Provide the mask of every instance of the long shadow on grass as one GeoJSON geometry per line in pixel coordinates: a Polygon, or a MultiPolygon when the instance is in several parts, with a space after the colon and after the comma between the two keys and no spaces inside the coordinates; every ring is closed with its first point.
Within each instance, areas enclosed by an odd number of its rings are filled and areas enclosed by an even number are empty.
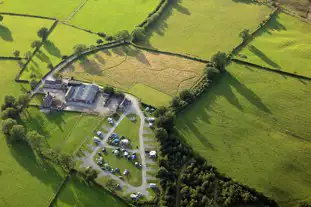
{"type": "Polygon", "coordinates": [[[250,45],[248,46],[249,52],[250,50],[253,54],[257,56],[266,63],[274,68],[280,68],[280,66],[267,56],[261,51],[253,45],[250,45]]]}
{"type": "Polygon", "coordinates": [[[252,4],[260,4],[262,3],[255,1],[257,0],[232,0],[232,1],[237,3],[252,4]]]}
{"type": "Polygon", "coordinates": [[[5,41],[12,42],[13,40],[12,34],[10,30],[8,30],[10,29],[4,26],[5,25],[0,25],[0,38],[1,38],[5,41]]]}
{"type": "Polygon", "coordinates": [[[56,47],[56,45],[52,42],[48,40],[46,42],[45,40],[44,47],[47,51],[50,54],[58,58],[62,57],[61,56],[61,52],[60,49],[56,47]]]}
{"type": "Polygon", "coordinates": [[[44,53],[40,50],[39,49],[36,55],[36,57],[42,61],[43,62],[47,63],[51,63],[51,61],[49,57],[44,53]]]}

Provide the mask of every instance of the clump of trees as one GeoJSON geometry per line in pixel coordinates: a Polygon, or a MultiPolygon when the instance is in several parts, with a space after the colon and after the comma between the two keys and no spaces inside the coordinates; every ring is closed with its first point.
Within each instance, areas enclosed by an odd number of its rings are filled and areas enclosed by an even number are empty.
{"type": "Polygon", "coordinates": [[[38,37],[42,39],[42,40],[46,39],[49,33],[49,29],[45,27],[41,27],[37,32],[38,37]]]}
{"type": "Polygon", "coordinates": [[[225,70],[225,66],[228,64],[229,60],[229,59],[226,53],[221,52],[217,52],[216,54],[212,56],[211,61],[211,62],[213,66],[213,67],[217,68],[220,72],[224,72],[225,70]]]}
{"type": "Polygon", "coordinates": [[[35,40],[37,41],[33,41],[31,44],[31,48],[36,48],[40,46],[41,42],[41,41],[35,40]]]}
{"type": "Polygon", "coordinates": [[[130,35],[128,31],[126,30],[121,30],[123,31],[119,31],[115,36],[116,39],[119,40],[129,40],[131,36],[130,35]]]}
{"type": "Polygon", "coordinates": [[[78,44],[73,47],[74,53],[79,55],[83,53],[82,52],[86,50],[87,48],[87,46],[83,44],[78,44]]]}
{"type": "Polygon", "coordinates": [[[249,41],[253,38],[252,35],[250,34],[250,30],[249,29],[245,29],[243,30],[239,33],[239,37],[241,37],[244,43],[245,42],[249,41]]]}
{"type": "Polygon", "coordinates": [[[135,43],[144,41],[146,38],[146,32],[144,28],[140,27],[136,27],[133,32],[132,35],[132,41],[135,42],[135,43]]]}

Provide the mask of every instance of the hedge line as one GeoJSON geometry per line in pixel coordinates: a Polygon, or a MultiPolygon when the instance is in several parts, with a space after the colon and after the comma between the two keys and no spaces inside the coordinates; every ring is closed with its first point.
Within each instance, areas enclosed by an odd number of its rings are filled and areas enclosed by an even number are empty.
{"type": "Polygon", "coordinates": [[[22,60],[25,58],[17,57],[10,57],[0,56],[0,60],[22,60]]]}
{"type": "Polygon", "coordinates": [[[36,15],[22,14],[7,12],[0,12],[1,15],[5,15],[16,16],[28,17],[37,18],[50,20],[54,20],[54,21],[58,19],[55,18],[42,16],[36,15]]]}
{"type": "Polygon", "coordinates": [[[61,21],[62,24],[72,27],[76,29],[78,29],[89,33],[98,35],[98,33],[92,31],[87,29],[85,29],[81,27],[76,26],[64,21],[61,21]]]}

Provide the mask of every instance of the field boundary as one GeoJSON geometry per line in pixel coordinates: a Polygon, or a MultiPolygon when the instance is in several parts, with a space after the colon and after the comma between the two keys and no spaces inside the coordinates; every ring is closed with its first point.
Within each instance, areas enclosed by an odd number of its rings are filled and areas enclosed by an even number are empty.
{"type": "Polygon", "coordinates": [[[4,56],[0,56],[0,60],[22,60],[26,58],[18,57],[12,57],[4,56]]]}
{"type": "Polygon", "coordinates": [[[63,189],[70,179],[71,178],[71,174],[69,174],[71,173],[67,174],[65,178],[61,183],[51,199],[48,201],[48,205],[46,206],[51,207],[52,207],[56,201],[57,198],[62,189],[63,189]]]}
{"type": "Polygon", "coordinates": [[[98,35],[98,33],[92,31],[81,27],[79,27],[75,25],[69,23],[65,21],[60,21],[60,23],[71,27],[76,29],[81,30],[85,32],[87,32],[91,34],[95,34],[98,35]]]}
{"type": "Polygon", "coordinates": [[[249,62],[233,58],[232,60],[231,58],[232,61],[236,63],[245,65],[254,67],[260,69],[261,69],[272,72],[277,73],[283,75],[290,76],[295,78],[307,80],[311,80],[311,77],[308,77],[296,74],[283,71],[279,70],[277,70],[270,68],[259,65],[249,62]]]}
{"type": "Polygon", "coordinates": [[[51,20],[57,21],[56,20],[58,19],[51,17],[41,16],[37,15],[25,14],[14,13],[8,12],[0,12],[0,16],[1,15],[17,16],[26,17],[37,18],[51,20]]]}
{"type": "Polygon", "coordinates": [[[74,17],[84,6],[88,1],[89,0],[84,0],[84,2],[83,2],[77,7],[75,9],[70,15],[67,19],[67,20],[71,20],[73,17],[74,19],[74,17]]]}

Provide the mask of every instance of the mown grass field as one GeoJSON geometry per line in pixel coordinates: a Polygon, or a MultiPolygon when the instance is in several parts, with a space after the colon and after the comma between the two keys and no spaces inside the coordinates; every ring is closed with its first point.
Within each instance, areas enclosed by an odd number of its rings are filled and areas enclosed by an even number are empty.
{"type": "MultiPolygon", "coordinates": [[[[203,70],[206,64],[174,56],[160,54],[146,51],[127,46],[125,46],[102,51],[101,51],[93,55],[89,55],[85,62],[78,61],[73,64],[64,71],[64,75],[70,77],[74,76],[75,78],[104,85],[108,84],[126,91],[134,92],[137,90],[132,87],[137,87],[141,90],[142,86],[135,86],[138,84],[142,84],[150,87],[168,95],[169,96],[173,96],[183,89],[189,88],[195,84],[203,73],[203,70]]],[[[140,94],[148,95],[146,92],[140,93],[133,93],[140,98],[140,94]]],[[[162,95],[163,99],[169,99],[162,95]]],[[[162,103],[160,99],[158,103],[162,103]]]]}
{"type": "Polygon", "coordinates": [[[25,1],[15,0],[1,0],[0,5],[0,12],[5,12],[25,14],[36,15],[48,17],[53,17],[59,19],[67,19],[83,1],[81,0],[72,0],[68,1],[60,0],[56,0],[52,1],[48,0],[29,0],[25,1]]]}
{"type": "Polygon", "coordinates": [[[274,69],[302,75],[307,77],[311,77],[311,67],[310,63],[311,55],[311,36],[309,35],[311,32],[311,24],[304,23],[297,18],[291,16],[284,13],[279,13],[276,17],[271,20],[258,34],[252,42],[240,52],[240,59],[246,61],[274,69]]]}
{"type": "Polygon", "coordinates": [[[233,1],[219,0],[205,1],[195,0],[191,1],[187,0],[175,0],[161,17],[156,24],[150,31],[148,40],[144,44],[147,46],[178,53],[189,54],[193,56],[197,56],[208,59],[218,51],[227,52],[231,51],[235,46],[242,41],[238,34],[245,28],[254,30],[272,10],[267,7],[247,0],[243,1],[233,1]]]}
{"type": "MultiPolygon", "coordinates": [[[[140,119],[135,114],[136,118],[136,122],[131,121],[128,117],[125,117],[117,127],[115,131],[119,136],[123,136],[130,140],[131,147],[134,149],[135,149],[140,146],[139,141],[139,135],[140,119]]],[[[133,117],[133,115],[130,116],[133,117]]]]}
{"type": "Polygon", "coordinates": [[[77,14],[71,19],[70,23],[90,30],[96,32],[103,32],[110,35],[113,35],[122,30],[127,30],[130,32],[138,25],[145,20],[150,12],[154,10],[160,1],[158,0],[129,0],[125,1],[119,0],[102,1],[94,0],[89,0],[77,14]]]}
{"type": "Polygon", "coordinates": [[[50,28],[54,21],[33,18],[3,15],[4,20],[0,24],[0,46],[1,44],[0,56],[14,57],[13,52],[19,49],[20,53],[20,57],[24,57],[25,52],[34,50],[31,47],[31,43],[36,40],[39,40],[39,37],[37,36],[37,32],[41,27],[45,27],[50,28]]]}
{"type": "Polygon", "coordinates": [[[53,148],[61,150],[68,153],[73,153],[80,145],[84,141],[87,136],[91,136],[93,130],[101,119],[100,117],[94,116],[81,115],[80,113],[76,113],[66,112],[62,113],[58,112],[52,113],[47,115],[39,111],[37,108],[31,107],[26,110],[23,115],[22,120],[24,125],[30,130],[35,130],[44,135],[47,139],[49,143],[53,148]]]}
{"type": "Polygon", "coordinates": [[[272,198],[284,206],[294,206],[296,202],[306,200],[310,202],[311,186],[310,178],[311,174],[311,132],[310,127],[311,123],[310,104],[311,98],[310,94],[311,88],[311,82],[304,81],[270,72],[235,64],[231,64],[228,68],[228,72],[206,93],[182,114],[178,115],[177,128],[181,138],[185,141],[197,152],[209,161],[223,173],[232,178],[259,191],[272,198]]]}
{"type": "MultiPolygon", "coordinates": [[[[0,164],[1,162],[0,171],[0,206],[10,206],[14,207],[21,206],[46,206],[49,200],[54,194],[58,186],[63,178],[63,174],[48,163],[43,162],[36,157],[35,156],[30,148],[23,144],[17,144],[13,146],[9,146],[4,135],[0,131],[0,164]]],[[[18,65],[17,61],[8,61],[0,60],[0,70],[2,71],[0,75],[1,81],[1,85],[0,102],[3,103],[3,99],[5,95],[12,95],[16,96],[30,89],[26,86],[14,82],[14,78],[20,69],[18,65]]]]}
{"type": "Polygon", "coordinates": [[[65,187],[59,195],[55,204],[56,207],[63,207],[72,206],[83,207],[100,206],[123,207],[129,206],[122,201],[116,198],[107,191],[99,187],[94,185],[92,186],[88,185],[82,181],[80,181],[78,177],[73,176],[65,187]]]}
{"type": "Polygon", "coordinates": [[[47,40],[36,55],[32,59],[30,63],[26,69],[23,73],[21,79],[26,79],[26,80],[30,79],[31,75],[35,75],[37,79],[39,79],[46,74],[50,70],[47,65],[51,64],[55,66],[62,61],[62,56],[66,55],[68,56],[74,54],[74,46],[78,44],[83,44],[89,47],[92,45],[96,45],[96,40],[100,39],[99,36],[80,30],[74,28],[60,23],[56,27],[49,36],[47,40]]]}

